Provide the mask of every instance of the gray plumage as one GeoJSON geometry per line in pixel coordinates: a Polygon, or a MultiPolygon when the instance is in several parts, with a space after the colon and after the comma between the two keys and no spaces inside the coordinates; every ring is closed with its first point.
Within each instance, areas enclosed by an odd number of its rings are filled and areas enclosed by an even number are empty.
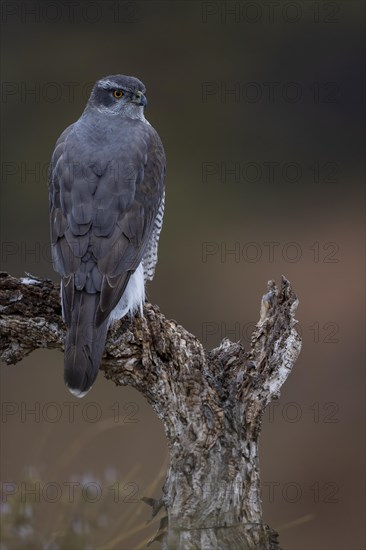
{"type": "Polygon", "coordinates": [[[146,102],[144,85],[138,79],[121,75],[105,77],[96,83],[82,116],[62,133],[56,144],[50,165],[49,186],[51,241],[54,268],[62,276],[61,293],[63,315],[67,328],[65,344],[65,382],[74,395],[81,397],[89,390],[97,375],[109,324],[113,320],[142,308],[144,296],[144,281],[152,280],[157,260],[157,249],[164,211],[165,154],[159,136],[143,116],[146,102]]]}

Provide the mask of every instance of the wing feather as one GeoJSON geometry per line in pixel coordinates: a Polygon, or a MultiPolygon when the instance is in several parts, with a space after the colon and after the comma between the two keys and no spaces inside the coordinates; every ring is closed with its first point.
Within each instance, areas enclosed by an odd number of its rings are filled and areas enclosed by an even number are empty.
{"type": "Polygon", "coordinates": [[[153,128],[145,123],[128,119],[121,126],[120,140],[114,140],[115,145],[96,152],[80,139],[80,131],[76,127],[78,123],[67,128],[58,141],[52,158],[49,179],[49,191],[51,215],[51,236],[54,267],[63,276],[62,297],[65,322],[70,323],[75,290],[84,290],[89,294],[101,293],[94,321],[96,326],[100,326],[119,302],[132,274],[138,267],[151,240],[157,215],[163,199],[165,171],[165,154],[159,137],[153,128]]]}

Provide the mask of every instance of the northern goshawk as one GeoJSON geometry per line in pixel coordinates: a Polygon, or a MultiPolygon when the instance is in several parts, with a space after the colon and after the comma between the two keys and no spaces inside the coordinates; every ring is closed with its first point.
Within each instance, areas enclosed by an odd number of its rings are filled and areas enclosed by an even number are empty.
{"type": "Polygon", "coordinates": [[[65,383],[75,396],[83,397],[95,382],[105,344],[108,327],[112,321],[142,309],[145,297],[145,282],[153,278],[157,257],[157,249],[164,211],[165,152],[158,134],[145,118],[144,109],[147,103],[144,84],[136,78],[122,75],[115,75],[101,79],[95,83],[82,116],[62,133],[58,140],[52,157],[49,175],[49,195],[52,253],[54,268],[61,276],[61,297],[63,317],[67,328],[65,343],[65,383]]]}

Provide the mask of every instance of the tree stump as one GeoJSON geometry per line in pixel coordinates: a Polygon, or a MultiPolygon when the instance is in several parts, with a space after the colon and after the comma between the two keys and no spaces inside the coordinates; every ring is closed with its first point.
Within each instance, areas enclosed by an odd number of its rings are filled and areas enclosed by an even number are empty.
{"type": "MultiPolygon", "coordinates": [[[[142,500],[152,506],[153,517],[164,507],[166,512],[152,541],[161,541],[163,550],[191,550],[279,549],[277,534],[263,523],[260,490],[258,443],[264,410],[271,400],[276,399],[300,352],[301,340],[295,328],[296,321],[294,317],[298,302],[289,282],[283,276],[279,290],[272,280],[262,300],[260,318],[252,337],[250,350],[246,351],[241,344],[224,339],[219,347],[207,352],[198,339],[173,320],[167,320],[156,307],[146,302],[143,316],[119,321],[111,326],[101,367],[106,378],[113,380],[117,385],[131,385],[144,395],[163,423],[170,453],[170,462],[161,499],[155,500],[147,497],[142,500]]],[[[0,277],[0,358],[8,364],[14,364],[37,348],[62,349],[65,330],[62,320],[58,284],[28,276],[19,280],[1,272],[0,277]]]]}

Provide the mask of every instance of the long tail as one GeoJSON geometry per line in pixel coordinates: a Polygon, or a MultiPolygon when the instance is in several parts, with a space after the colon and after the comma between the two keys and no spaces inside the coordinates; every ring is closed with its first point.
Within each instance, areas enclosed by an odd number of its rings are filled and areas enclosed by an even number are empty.
{"type": "Polygon", "coordinates": [[[75,291],[71,319],[68,328],[65,343],[64,368],[64,379],[68,388],[73,395],[80,398],[85,396],[92,386],[98,374],[99,367],[105,344],[108,327],[108,318],[103,324],[98,327],[95,326],[95,315],[96,309],[99,303],[99,294],[89,294],[84,291],[75,291]]]}

